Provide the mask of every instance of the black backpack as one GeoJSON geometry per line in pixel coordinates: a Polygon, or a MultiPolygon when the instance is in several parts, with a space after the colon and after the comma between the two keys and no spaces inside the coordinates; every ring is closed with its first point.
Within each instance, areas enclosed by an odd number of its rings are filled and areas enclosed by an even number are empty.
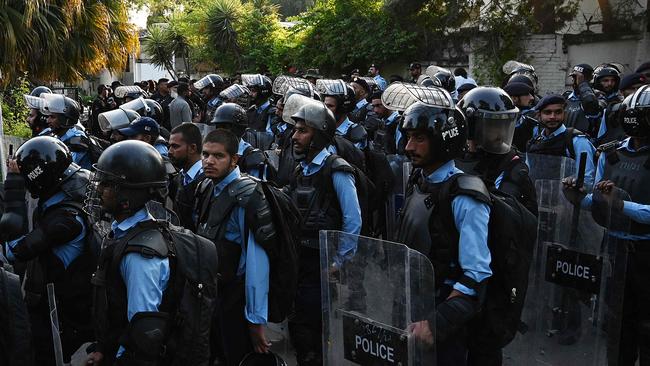
{"type": "Polygon", "coordinates": [[[291,310],[298,282],[298,255],[297,250],[299,242],[298,228],[302,220],[300,213],[290,197],[272,182],[256,180],[261,186],[272,213],[274,227],[276,234],[274,241],[260,244],[266,252],[269,259],[269,272],[268,321],[278,323],[282,322],[287,316],[291,310]]]}
{"type": "Polygon", "coordinates": [[[0,261],[0,324],[2,324],[2,330],[0,333],[0,365],[21,366],[29,366],[33,365],[33,349],[29,316],[26,307],[21,290],[21,285],[19,277],[11,272],[10,266],[3,266],[0,261]]]}
{"type": "MultiPolygon", "coordinates": [[[[528,278],[537,236],[537,219],[515,198],[496,189],[490,189],[491,208],[488,229],[488,245],[491,255],[492,276],[488,279],[484,302],[481,310],[471,323],[473,342],[488,346],[501,348],[511,342],[520,328],[522,311],[528,286],[528,278]]],[[[447,212],[443,216],[443,224],[456,229],[451,210],[452,199],[460,194],[467,194],[471,196],[471,192],[460,192],[457,181],[463,174],[456,174],[444,183],[439,192],[439,203],[447,212]]],[[[456,246],[455,251],[457,257],[458,250],[456,246]]]]}

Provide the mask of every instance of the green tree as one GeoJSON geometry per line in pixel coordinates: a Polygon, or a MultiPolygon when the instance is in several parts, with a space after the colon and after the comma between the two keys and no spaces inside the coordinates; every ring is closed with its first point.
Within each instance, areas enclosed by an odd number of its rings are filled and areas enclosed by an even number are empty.
{"type": "Polygon", "coordinates": [[[176,78],[173,65],[174,51],[169,42],[170,34],[167,30],[167,24],[156,24],[154,25],[150,25],[147,29],[147,34],[143,40],[143,50],[149,57],[150,63],[158,67],[166,69],[170,76],[174,79],[176,78]]]}

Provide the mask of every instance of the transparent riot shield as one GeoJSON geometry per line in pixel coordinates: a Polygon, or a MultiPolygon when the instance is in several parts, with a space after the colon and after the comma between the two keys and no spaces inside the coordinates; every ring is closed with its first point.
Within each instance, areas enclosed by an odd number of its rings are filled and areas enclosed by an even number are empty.
{"type": "Polygon", "coordinates": [[[204,138],[208,135],[207,134],[216,129],[215,125],[213,125],[202,123],[195,123],[193,122],[194,125],[198,127],[200,131],[203,138],[204,138]]]}
{"type": "MultiPolygon", "coordinates": [[[[589,209],[583,209],[567,201],[561,179],[538,179],[535,183],[538,199],[539,212],[538,239],[530,270],[528,291],[522,317],[520,331],[511,344],[504,348],[504,365],[548,365],[555,366],[608,365],[608,355],[617,355],[620,331],[627,248],[616,245],[617,241],[610,235],[616,222],[617,230],[625,231],[629,223],[621,214],[611,209],[612,205],[595,204],[589,209]]],[[[629,200],[627,193],[615,188],[610,195],[615,200],[629,200]]],[[[597,191],[593,196],[593,202],[604,202],[597,191]]]]}
{"type": "Polygon", "coordinates": [[[410,161],[403,155],[386,155],[387,159],[393,172],[394,177],[396,177],[392,193],[389,197],[386,203],[386,217],[387,233],[396,233],[398,225],[398,214],[404,202],[405,195],[409,174],[410,176],[411,166],[410,161]]]}
{"type": "MultiPolygon", "coordinates": [[[[321,285],[323,320],[323,364],[328,366],[359,365],[435,365],[435,349],[409,335],[409,325],[430,318],[435,306],[434,275],[432,264],[427,257],[401,244],[334,231],[320,231],[321,285]],[[339,258],[339,247],[357,244],[355,253],[339,258]],[[341,265],[337,267],[330,265],[340,261],[341,265]]],[[[429,324],[432,330],[435,338],[435,324],[429,324]]]]}
{"type": "Polygon", "coordinates": [[[560,180],[566,177],[573,176],[577,176],[577,166],[576,161],[568,157],[548,155],[534,154],[526,153],[526,162],[529,168],[529,175],[532,181],[534,182],[541,179],[552,180],[560,180]]]}

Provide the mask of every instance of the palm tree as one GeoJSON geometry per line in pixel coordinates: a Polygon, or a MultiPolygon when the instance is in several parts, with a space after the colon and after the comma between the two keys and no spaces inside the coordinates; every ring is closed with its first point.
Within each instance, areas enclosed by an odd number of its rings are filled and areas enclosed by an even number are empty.
{"type": "Polygon", "coordinates": [[[216,0],[207,11],[206,16],[206,25],[208,38],[213,45],[226,53],[230,52],[234,57],[237,69],[241,67],[242,61],[241,48],[237,37],[236,24],[241,14],[242,4],[240,0],[216,0]]]}
{"type": "Polygon", "coordinates": [[[143,40],[143,50],[150,58],[151,63],[159,67],[165,68],[173,79],[176,79],[172,62],[174,54],[173,51],[168,42],[168,36],[165,27],[167,25],[154,25],[147,27],[147,35],[143,40]]]}

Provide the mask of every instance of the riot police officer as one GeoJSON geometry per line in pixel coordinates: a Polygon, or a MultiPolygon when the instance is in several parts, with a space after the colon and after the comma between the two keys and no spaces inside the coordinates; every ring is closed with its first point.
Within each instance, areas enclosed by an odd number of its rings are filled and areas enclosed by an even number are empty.
{"type": "Polygon", "coordinates": [[[38,365],[54,365],[55,361],[46,284],[53,283],[56,293],[64,361],[68,362],[71,355],[85,342],[92,340],[92,333],[90,308],[91,290],[90,279],[96,263],[91,246],[91,229],[86,215],[82,210],[86,187],[89,181],[89,172],[82,169],[74,162],[67,146],[57,139],[47,136],[38,136],[27,141],[16,151],[16,160],[9,160],[5,188],[6,210],[0,223],[3,236],[9,240],[6,247],[7,258],[26,268],[24,276],[23,290],[31,320],[33,340],[36,350],[36,357],[38,365]],[[38,198],[38,205],[32,219],[33,230],[27,232],[28,213],[25,204],[25,187],[33,197],[38,198]]]}
{"type": "MultiPolygon", "coordinates": [[[[612,364],[623,365],[635,365],[638,359],[640,365],[647,365],[650,359],[650,318],[645,310],[650,304],[650,295],[646,283],[650,275],[648,264],[650,260],[650,214],[649,216],[650,203],[647,187],[650,182],[648,159],[650,155],[650,86],[644,85],[625,100],[621,120],[623,128],[628,138],[618,144],[610,146],[599,158],[594,193],[586,195],[582,202],[583,207],[590,207],[593,213],[614,211],[613,217],[619,216],[628,217],[628,224],[611,227],[607,234],[614,239],[613,249],[616,253],[617,259],[626,259],[624,293],[623,301],[621,334],[608,334],[619,347],[618,353],[613,347],[609,347],[609,360],[612,364]],[[623,197],[614,194],[617,187],[623,189],[630,197],[623,197]]],[[[575,178],[565,179],[565,186],[570,187],[575,184],[575,178]]],[[[601,224],[609,226],[608,219],[603,219],[601,214],[601,224]]],[[[574,198],[576,203],[580,200],[569,194],[568,199],[574,198]]],[[[598,221],[599,216],[595,213],[594,218],[598,221]]]]}
{"type": "Polygon", "coordinates": [[[265,250],[258,244],[272,239],[275,235],[270,209],[262,191],[257,187],[258,183],[246,174],[242,174],[238,166],[238,137],[228,130],[219,128],[209,133],[203,141],[203,167],[206,179],[200,188],[201,194],[198,203],[198,234],[215,242],[220,259],[219,296],[212,332],[213,358],[217,357],[222,365],[237,366],[248,352],[266,353],[271,345],[266,338],[263,326],[268,322],[269,260],[265,250]]]}
{"type": "Polygon", "coordinates": [[[509,82],[503,89],[511,98],[515,105],[519,110],[519,114],[515,126],[513,141],[513,145],[520,151],[525,152],[527,143],[533,136],[533,133],[537,124],[533,118],[535,114],[533,107],[535,98],[533,94],[533,87],[528,84],[520,82],[509,82]]]}
{"type": "Polygon", "coordinates": [[[133,139],[142,141],[150,144],[164,157],[168,157],[168,149],[166,141],[160,137],[160,126],[153,118],[147,117],[141,117],[132,121],[129,126],[118,130],[120,134],[127,137],[127,139],[133,139]]]}
{"type": "Polygon", "coordinates": [[[77,126],[81,110],[79,104],[72,99],[59,94],[42,94],[45,104],[42,113],[48,116],[47,121],[51,133],[63,142],[68,146],[72,154],[73,161],[86,170],[91,168],[91,161],[88,152],[89,141],[85,132],[77,126]]]}
{"type": "MultiPolygon", "coordinates": [[[[587,154],[585,173],[585,186],[592,186],[595,172],[594,159],[595,149],[588,137],[581,131],[564,125],[565,117],[565,109],[566,103],[564,98],[558,95],[548,95],[538,102],[535,109],[539,115],[539,122],[542,128],[533,139],[530,140],[527,145],[527,153],[531,154],[563,156],[576,160],[580,157],[583,152],[587,154]]],[[[576,163],[576,168],[580,165],[576,163]]]]}
{"type": "Polygon", "coordinates": [[[199,80],[193,84],[194,88],[200,91],[202,97],[205,103],[203,114],[200,122],[204,123],[208,123],[212,120],[215,110],[224,102],[219,98],[219,94],[225,87],[224,80],[220,75],[214,74],[209,74],[199,80]]]}
{"type": "Polygon", "coordinates": [[[42,113],[41,109],[44,105],[44,100],[39,96],[44,93],[52,93],[50,89],[44,86],[38,86],[31,91],[29,95],[24,95],[25,102],[30,109],[30,113],[27,118],[27,123],[32,132],[32,137],[39,136],[44,130],[48,129],[47,116],[42,113]]]}
{"type": "Polygon", "coordinates": [[[356,103],[353,110],[349,114],[349,120],[355,123],[364,124],[369,111],[368,104],[368,97],[370,93],[370,87],[367,82],[363,79],[359,77],[355,77],[351,80],[350,84],[354,90],[355,94],[355,99],[356,103]]]}
{"type": "MultiPolygon", "coordinates": [[[[295,122],[292,140],[295,157],[300,163],[295,181],[291,186],[291,196],[301,213],[303,222],[300,226],[299,269],[299,280],[295,303],[295,314],[290,318],[289,329],[296,352],[298,366],[322,365],[322,331],[321,306],[319,240],[318,230],[338,230],[352,234],[359,234],[361,230],[361,210],[355,184],[354,169],[343,159],[330,153],[327,149],[334,137],[336,126],[334,116],[323,103],[305,98],[306,102],[292,117],[295,122]]],[[[330,264],[330,272],[336,272],[348,255],[356,251],[356,242],[344,241],[330,264]]]]}
{"type": "Polygon", "coordinates": [[[505,91],[499,88],[487,87],[477,87],[469,92],[457,105],[466,117],[468,128],[468,140],[469,152],[461,159],[456,160],[460,169],[467,173],[474,174],[482,178],[488,187],[494,187],[516,198],[532,213],[537,215],[537,202],[535,188],[528,174],[528,169],[524,157],[512,144],[514,133],[515,119],[520,111],[509,98],[505,91]]]}
{"type": "Polygon", "coordinates": [[[211,124],[218,128],[228,129],[238,137],[237,163],[242,171],[252,176],[262,179],[266,179],[269,175],[273,176],[272,168],[268,166],[266,157],[263,151],[254,147],[242,138],[248,129],[248,121],[247,111],[239,105],[234,103],[223,103],[215,112],[211,124]]]}
{"type": "Polygon", "coordinates": [[[605,99],[607,104],[603,112],[602,118],[594,145],[597,146],[612,141],[624,140],[625,134],[620,123],[620,119],[617,112],[620,108],[624,98],[622,93],[619,91],[619,87],[621,79],[619,70],[613,65],[607,63],[596,68],[593,79],[594,88],[604,93],[605,99]]]}
{"type": "Polygon", "coordinates": [[[139,365],[146,361],[157,366],[163,351],[168,329],[167,308],[171,303],[169,287],[172,283],[168,246],[165,238],[159,230],[145,225],[156,222],[145,206],[149,200],[158,199],[166,194],[167,178],[161,155],[150,145],[141,141],[122,141],[107,148],[94,166],[95,172],[88,187],[86,207],[95,221],[108,215],[112,218],[111,231],[104,240],[100,261],[93,283],[95,287],[94,315],[96,326],[97,342],[89,358],[91,364],[139,365]]]}
{"type": "Polygon", "coordinates": [[[348,114],[353,111],[355,104],[355,93],[353,88],[342,80],[318,80],[317,85],[319,91],[324,97],[323,101],[327,107],[331,110],[335,117],[336,121],[336,134],[344,137],[353,143],[358,149],[364,149],[367,145],[367,132],[363,126],[353,122],[348,118],[348,114]]]}
{"type": "Polygon", "coordinates": [[[205,177],[203,170],[201,159],[202,145],[202,137],[199,128],[195,125],[191,123],[184,123],[172,129],[169,144],[169,158],[174,165],[179,171],[174,185],[177,191],[173,193],[174,207],[174,212],[178,215],[181,225],[190,230],[195,231],[195,219],[193,212],[195,205],[195,194],[197,187],[205,177]]]}
{"type": "Polygon", "coordinates": [[[119,108],[111,111],[101,113],[97,117],[99,127],[105,135],[109,136],[109,140],[113,143],[125,140],[128,136],[122,135],[119,131],[120,129],[128,127],[130,123],[141,117],[138,113],[130,109],[119,108]]]}
{"type": "Polygon", "coordinates": [[[579,130],[593,138],[597,137],[599,126],[603,111],[607,104],[602,92],[593,90],[589,83],[593,75],[593,68],[587,64],[577,64],[569,74],[573,81],[573,90],[566,93],[565,125],[579,130]]]}
{"type": "MultiPolygon", "coordinates": [[[[403,208],[396,240],[428,256],[434,265],[436,284],[436,308],[431,310],[429,318],[412,324],[410,328],[416,339],[432,344],[435,336],[438,365],[467,365],[468,338],[473,336],[467,332],[468,322],[478,313],[484,292],[486,281],[493,273],[490,267],[491,257],[487,242],[490,211],[490,195],[480,178],[468,175],[458,175],[463,172],[456,167],[453,159],[460,155],[466,144],[467,129],[462,113],[456,109],[417,102],[406,109],[401,127],[407,136],[406,153],[411,160],[414,168],[403,208]],[[449,203],[430,201],[433,193],[439,191],[449,180],[461,188],[449,203]],[[452,218],[445,216],[450,210],[452,218]],[[435,334],[431,328],[435,323],[435,334]],[[448,253],[457,253],[456,257],[448,253]]],[[[447,104],[453,106],[453,101],[447,104]]]]}
{"type": "Polygon", "coordinates": [[[389,109],[384,106],[381,99],[382,95],[382,92],[374,93],[371,99],[371,104],[376,115],[380,119],[378,127],[373,138],[373,148],[376,150],[385,152],[387,154],[396,154],[398,151],[403,152],[403,145],[401,150],[400,147],[400,142],[402,135],[398,127],[400,120],[400,116],[398,112],[389,109]]]}
{"type": "Polygon", "coordinates": [[[161,105],[156,101],[152,99],[139,98],[123,104],[119,106],[120,109],[127,110],[131,110],[137,112],[140,116],[153,118],[160,125],[163,120],[164,116],[163,109],[161,105]]]}
{"type": "Polygon", "coordinates": [[[248,125],[252,130],[272,134],[271,129],[271,121],[275,113],[275,108],[269,100],[272,95],[272,83],[269,77],[259,74],[245,74],[241,76],[243,84],[250,90],[250,94],[253,104],[247,112],[248,118],[248,125]]]}

